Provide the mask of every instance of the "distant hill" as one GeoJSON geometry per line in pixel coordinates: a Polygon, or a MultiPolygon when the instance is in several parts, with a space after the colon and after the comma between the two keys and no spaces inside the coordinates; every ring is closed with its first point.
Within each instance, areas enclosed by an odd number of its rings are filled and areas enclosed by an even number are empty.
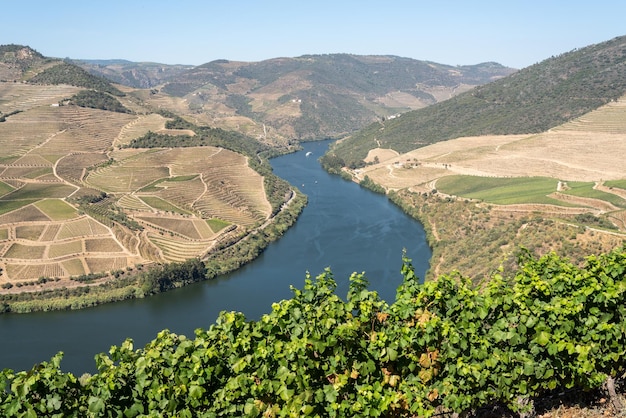
{"type": "Polygon", "coordinates": [[[151,88],[163,83],[164,81],[172,78],[189,69],[194,67],[191,65],[171,65],[148,62],[133,62],[125,60],[73,60],[72,62],[91,73],[108,79],[116,83],[136,88],[151,88]]]}
{"type": "Polygon", "coordinates": [[[117,96],[122,96],[125,94],[112,85],[110,81],[102,77],[94,76],[78,66],[69,62],[59,62],[55,65],[47,68],[28,80],[31,83],[58,85],[59,84],[66,84],[78,87],[82,87],[108,93],[117,96]]]}
{"type": "MultiPolygon", "coordinates": [[[[309,55],[294,58],[277,58],[254,63],[217,60],[177,73],[172,69],[172,75],[157,89],[160,94],[185,99],[185,109],[178,107],[170,109],[178,113],[182,111],[205,123],[219,126],[221,121],[237,118],[237,126],[248,125],[265,126],[274,135],[289,139],[313,139],[344,136],[374,121],[382,118],[433,104],[478,85],[488,83],[516,71],[496,63],[486,63],[468,66],[452,66],[392,56],[363,56],[343,54],[309,55]]],[[[122,69],[125,64],[107,65],[107,69],[122,69]]],[[[163,101],[154,106],[166,106],[171,102],[163,101]]],[[[104,73],[108,78],[123,81],[104,73]]],[[[148,101],[162,96],[144,98],[148,101]]]]}
{"type": "Polygon", "coordinates": [[[70,62],[54,58],[48,58],[28,46],[10,44],[8,45],[0,45],[0,81],[19,81],[37,84],[59,85],[64,84],[91,89],[119,96],[123,96],[122,92],[111,84],[109,80],[89,73],[80,67],[70,62]]]}
{"type": "Polygon", "coordinates": [[[20,79],[28,69],[34,66],[42,66],[47,60],[44,56],[35,50],[27,46],[12,44],[0,45],[0,81],[15,81],[20,79]]]}
{"type": "Polygon", "coordinates": [[[539,133],[564,123],[620,97],[626,92],[626,36],[559,55],[519,71],[509,76],[458,95],[448,100],[429,107],[404,114],[400,117],[372,124],[338,144],[332,152],[333,160],[353,167],[361,165],[369,150],[376,148],[389,148],[402,153],[439,141],[466,136],[539,133]]]}

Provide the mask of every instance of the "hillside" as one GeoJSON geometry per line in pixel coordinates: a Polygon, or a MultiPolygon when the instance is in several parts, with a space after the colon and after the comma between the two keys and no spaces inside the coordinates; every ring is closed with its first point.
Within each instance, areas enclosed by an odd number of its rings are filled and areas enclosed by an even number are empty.
{"type": "Polygon", "coordinates": [[[433,254],[429,278],[436,278],[440,272],[457,270],[477,280],[483,275],[496,270],[520,245],[539,254],[554,250],[580,262],[588,252],[609,250],[626,240],[626,164],[626,96],[571,121],[539,134],[465,137],[439,142],[402,154],[385,149],[374,149],[368,154],[366,167],[352,171],[359,182],[372,182],[387,191],[392,199],[426,226],[433,254]]]}
{"type": "Polygon", "coordinates": [[[163,107],[207,125],[236,128],[263,140],[315,139],[342,136],[381,118],[430,105],[476,86],[511,74],[514,70],[495,63],[486,63],[469,66],[452,66],[392,56],[362,56],[343,54],[311,55],[294,58],[279,58],[258,62],[241,62],[218,60],[192,68],[166,79],[163,85],[154,88],[149,95],[141,95],[142,100],[155,106],[163,107]]]}
{"type": "Polygon", "coordinates": [[[39,67],[45,64],[48,60],[43,55],[29,47],[13,44],[7,45],[0,45],[0,81],[15,81],[20,80],[30,67],[39,67]]]}
{"type": "Polygon", "coordinates": [[[338,143],[321,159],[325,167],[376,191],[382,192],[425,226],[433,253],[427,279],[434,279],[442,272],[458,270],[475,280],[514,262],[512,255],[520,245],[537,254],[556,251],[582,264],[585,254],[594,251],[609,251],[626,239],[626,166],[623,158],[626,135],[626,67],[626,36],[551,58],[507,77],[427,108],[377,123],[338,143]]]}
{"type": "Polygon", "coordinates": [[[96,90],[118,96],[123,96],[122,92],[112,85],[109,80],[91,74],[80,67],[71,63],[57,59],[45,57],[35,50],[27,46],[12,44],[8,45],[0,45],[0,81],[20,81],[33,84],[54,85],[68,85],[96,90]]]}
{"type": "MultiPolygon", "coordinates": [[[[4,92],[38,101],[40,105],[10,116],[0,126],[0,143],[4,150],[0,168],[0,220],[2,284],[20,287],[33,284],[41,277],[63,279],[96,273],[106,273],[149,262],[182,261],[204,254],[235,230],[239,234],[267,220],[272,212],[263,177],[249,166],[247,156],[211,145],[214,141],[209,133],[202,133],[202,144],[178,149],[175,135],[188,136],[188,131],[165,130],[167,119],[157,115],[136,115],[68,105],[51,106],[59,96],[71,94],[76,89],[68,85],[55,96],[42,97],[38,87],[11,83],[4,92]],[[162,138],[171,138],[168,148],[120,148],[124,144],[143,137],[152,130],[158,131],[163,128],[162,138]]],[[[226,147],[225,140],[217,138],[226,147]]]]}
{"type": "Polygon", "coordinates": [[[40,71],[34,76],[26,80],[30,83],[38,84],[55,85],[64,84],[96,90],[118,96],[123,96],[123,93],[115,87],[106,79],[92,75],[76,65],[66,62],[58,62],[53,65],[40,71]]]}
{"type": "Polygon", "coordinates": [[[183,72],[194,67],[190,65],[172,65],[148,62],[135,62],[124,60],[99,60],[95,59],[89,60],[72,60],[73,63],[95,75],[106,78],[115,83],[136,88],[150,88],[155,87],[169,79],[174,78],[183,72]]]}
{"type": "Polygon", "coordinates": [[[569,121],[622,96],[626,91],[626,36],[576,50],[553,57],[489,84],[481,86],[429,107],[404,114],[400,117],[372,124],[338,144],[332,152],[336,158],[334,163],[352,167],[362,166],[369,150],[376,148],[389,148],[402,153],[436,142],[453,138],[471,136],[539,133],[569,121]]]}
{"type": "MultiPolygon", "coordinates": [[[[155,112],[132,95],[121,91],[104,78],[98,77],[69,62],[44,57],[29,47],[8,45],[0,47],[1,68],[13,79],[0,82],[0,142],[3,152],[0,162],[0,285],[4,300],[16,300],[13,295],[52,289],[75,288],[94,282],[107,282],[146,264],[180,262],[197,257],[217,257],[214,275],[230,268],[221,253],[253,231],[260,236],[236,262],[242,263],[293,220],[275,226],[282,212],[296,211],[304,198],[296,195],[285,182],[273,176],[268,164],[259,156],[267,147],[239,132],[194,125],[170,112],[155,112]],[[287,199],[296,201],[288,211],[283,205],[287,199]]],[[[136,290],[141,284],[125,281],[122,286],[136,290]]],[[[148,284],[145,291],[153,292],[156,287],[148,284]]]]}
{"type": "MultiPolygon", "coordinates": [[[[581,56],[574,50],[569,74],[553,68],[560,88],[543,79],[521,83],[528,87],[539,83],[549,96],[528,92],[538,104],[545,100],[558,107],[553,117],[567,122],[515,135],[467,136],[400,153],[381,139],[365,157],[371,165],[353,172],[359,180],[371,179],[385,186],[396,203],[424,222],[434,254],[431,274],[440,278],[420,285],[408,259],[401,266],[405,280],[394,301],[381,301],[362,275],[354,274],[345,300],[334,294],[336,284],[329,271],[295,290],[293,298],[276,303],[260,321],[249,321],[240,313],[223,313],[216,324],[190,338],[163,331],[146,347],[136,349],[130,340],[96,357],[97,373],[80,377],[60,371],[61,354],[27,372],[0,371],[0,410],[5,416],[142,415],[148,412],[166,415],[359,415],[430,416],[492,413],[498,407],[526,413],[541,396],[558,397],[575,388],[589,392],[604,387],[607,415],[622,409],[621,397],[612,390],[625,375],[625,247],[592,257],[602,245],[614,248],[624,240],[626,197],[624,154],[626,96],[615,96],[606,86],[619,86],[623,60],[617,47],[586,51],[588,73],[616,74],[597,80],[589,74],[578,74],[581,56]],[[536,258],[531,253],[549,251],[558,246],[572,261],[553,254],[536,258]],[[530,177],[532,185],[507,187],[517,177],[530,177]],[[460,273],[444,274],[460,263],[466,263],[460,273]],[[517,242],[523,242],[530,251],[517,251],[517,242]],[[551,97],[564,89],[567,96],[551,97]]],[[[241,239],[243,232],[258,231],[292,195],[290,187],[272,185],[256,155],[267,148],[243,134],[194,124],[169,112],[154,113],[150,105],[167,102],[177,109],[199,93],[177,98],[164,93],[130,89],[118,98],[128,113],[77,106],[67,97],[76,97],[87,87],[76,81],[81,72],[26,50],[8,47],[6,67],[26,81],[45,74],[37,83],[0,82],[0,146],[0,259],[2,294],[0,308],[8,310],[15,288],[38,289],[48,281],[58,287],[99,280],[98,272],[110,272],[116,279],[146,262],[165,263],[160,274],[126,286],[117,299],[139,297],[204,278],[208,268],[223,269],[222,259],[205,265],[193,257],[241,239]],[[177,277],[176,262],[191,259],[192,277],[177,277]]],[[[527,104],[526,120],[542,127],[544,113],[530,113],[531,100],[515,100],[500,90],[478,89],[485,117],[497,119],[495,109],[527,104]]],[[[74,307],[63,287],[46,309],[74,307]]],[[[96,287],[72,297],[90,305],[96,287]]],[[[405,115],[380,122],[385,129],[405,120],[405,115]]],[[[266,80],[269,86],[288,76],[278,74],[266,80]]],[[[517,110],[501,114],[513,124],[517,110]]],[[[252,240],[266,239],[265,230],[252,240]]]]}

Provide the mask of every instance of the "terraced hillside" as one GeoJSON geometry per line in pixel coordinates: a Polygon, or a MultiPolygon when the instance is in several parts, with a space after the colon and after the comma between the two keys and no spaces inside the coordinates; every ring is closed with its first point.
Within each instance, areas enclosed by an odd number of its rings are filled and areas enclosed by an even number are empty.
{"type": "Polygon", "coordinates": [[[416,213],[430,230],[430,241],[435,250],[430,274],[457,269],[468,274],[483,275],[496,268],[509,252],[521,245],[541,253],[559,249],[572,258],[593,251],[612,249],[626,240],[626,139],[626,96],[608,104],[571,121],[539,134],[465,137],[440,142],[402,154],[388,149],[376,149],[369,152],[367,166],[352,171],[357,181],[368,180],[382,186],[411,213],[416,213]]]}
{"type": "Polygon", "coordinates": [[[0,115],[4,115],[0,128],[0,146],[3,150],[0,163],[0,284],[4,293],[49,287],[72,286],[88,277],[106,276],[144,263],[178,261],[204,255],[214,244],[235,232],[239,234],[266,221],[273,210],[265,195],[263,177],[249,167],[247,157],[221,148],[209,146],[178,148],[124,149],[130,142],[150,132],[166,135],[195,135],[191,130],[165,129],[167,118],[151,112],[131,96],[120,98],[134,113],[121,113],[69,105],[66,100],[82,88],[66,85],[37,85],[0,81],[0,115]]]}

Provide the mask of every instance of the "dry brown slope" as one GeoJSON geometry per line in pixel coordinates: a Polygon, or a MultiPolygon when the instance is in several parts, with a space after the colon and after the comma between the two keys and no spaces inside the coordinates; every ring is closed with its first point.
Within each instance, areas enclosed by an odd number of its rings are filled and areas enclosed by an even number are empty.
{"type": "MultiPolygon", "coordinates": [[[[442,142],[389,158],[357,171],[357,178],[367,176],[389,189],[397,189],[409,187],[422,191],[429,191],[434,181],[446,175],[459,174],[500,177],[546,176],[567,181],[599,181],[626,178],[626,126],[626,97],[609,104],[569,123],[538,135],[524,135],[465,137],[442,142]]],[[[374,150],[369,157],[370,162],[377,154],[381,158],[390,154],[384,150],[374,150]]]]}

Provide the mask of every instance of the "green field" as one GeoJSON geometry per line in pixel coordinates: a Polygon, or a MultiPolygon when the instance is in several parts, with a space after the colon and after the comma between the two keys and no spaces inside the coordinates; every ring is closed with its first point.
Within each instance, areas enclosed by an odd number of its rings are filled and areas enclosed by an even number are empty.
{"type": "Polygon", "coordinates": [[[0,196],[2,196],[14,190],[15,189],[11,186],[1,181],[0,182],[0,196]]]}
{"type": "Polygon", "coordinates": [[[213,219],[209,219],[206,221],[209,226],[213,232],[217,233],[218,232],[222,229],[230,225],[229,223],[220,219],[214,218],[213,219]]]}
{"type": "Polygon", "coordinates": [[[38,202],[34,205],[43,212],[54,221],[59,221],[71,219],[76,217],[76,210],[68,204],[63,201],[59,199],[46,199],[38,202]]]}
{"type": "Polygon", "coordinates": [[[616,180],[606,181],[604,182],[605,186],[610,187],[614,187],[626,190],[626,179],[622,180],[616,180]]]}
{"type": "Polygon", "coordinates": [[[187,181],[195,179],[198,175],[194,174],[190,175],[186,175],[176,176],[170,178],[164,179],[165,181],[176,182],[180,182],[187,181]]]}
{"type": "Polygon", "coordinates": [[[162,210],[164,211],[182,214],[191,214],[191,212],[185,210],[174,205],[169,202],[162,199],[158,197],[152,196],[138,196],[142,201],[148,205],[158,210],[162,210]]]}
{"type": "Polygon", "coordinates": [[[7,195],[1,200],[15,200],[34,199],[57,198],[64,198],[76,190],[77,188],[63,184],[45,184],[29,183],[7,195]]]}
{"type": "Polygon", "coordinates": [[[546,196],[556,191],[558,180],[545,177],[501,178],[480,177],[476,176],[455,175],[441,178],[437,182],[437,189],[443,193],[498,204],[550,204],[562,206],[572,206],[564,202],[546,196]]]}
{"type": "Polygon", "coordinates": [[[42,167],[35,169],[31,170],[28,174],[24,175],[25,178],[34,179],[35,179],[42,176],[50,174],[53,174],[53,170],[52,167],[42,167]]]}
{"type": "Polygon", "coordinates": [[[4,256],[8,258],[25,259],[29,259],[33,260],[38,259],[42,259],[45,251],[46,247],[45,245],[25,245],[18,243],[13,243],[7,251],[4,256]]]}
{"type": "Polygon", "coordinates": [[[19,209],[37,201],[37,199],[32,199],[28,200],[20,200],[4,201],[0,200],[0,215],[19,209]]]}
{"type": "Polygon", "coordinates": [[[562,191],[562,193],[587,198],[592,198],[608,202],[618,207],[626,208],[626,200],[614,194],[594,189],[593,187],[595,183],[591,182],[567,182],[568,189],[562,191]]]}
{"type": "Polygon", "coordinates": [[[17,225],[15,229],[16,238],[20,239],[24,239],[32,241],[38,240],[41,236],[46,227],[43,225],[17,225]]]}

